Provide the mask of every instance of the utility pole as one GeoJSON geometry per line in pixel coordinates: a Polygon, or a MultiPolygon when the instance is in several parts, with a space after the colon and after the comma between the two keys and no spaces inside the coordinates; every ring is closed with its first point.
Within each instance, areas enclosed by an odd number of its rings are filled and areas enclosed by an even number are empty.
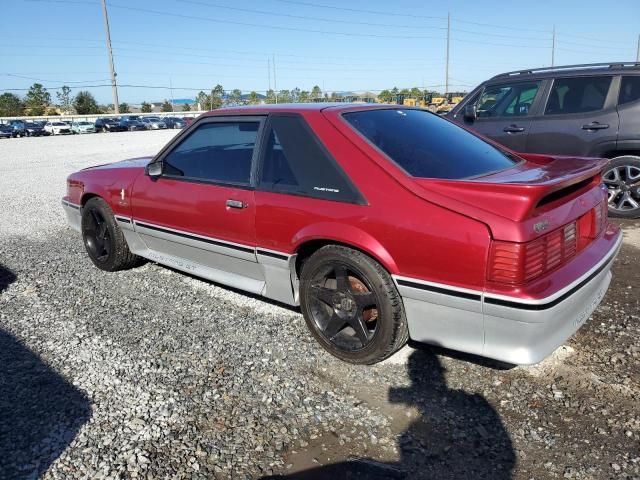
{"type": "Polygon", "coordinates": [[[111,44],[110,32],[108,16],[106,4],[106,0],[101,0],[103,12],[105,32],[106,36],[106,42],[109,60],[110,72],[111,76],[112,90],[114,106],[114,113],[117,114],[119,113],[119,104],[116,79],[116,74],[114,66],[112,49],[111,44]]]}
{"type": "Polygon", "coordinates": [[[637,48],[636,61],[636,62],[640,62],[640,33],[638,36],[637,48]]]}
{"type": "Polygon", "coordinates": [[[275,103],[278,104],[278,94],[276,78],[276,69],[275,60],[275,56],[273,53],[272,57],[273,75],[274,84],[275,98],[275,103]]]}
{"type": "Polygon", "coordinates": [[[447,36],[446,51],[446,55],[445,88],[445,99],[447,95],[449,88],[449,69],[450,47],[450,12],[448,12],[447,21],[447,36]]]}
{"type": "Polygon", "coordinates": [[[551,67],[555,67],[555,54],[556,34],[556,27],[554,24],[553,28],[552,37],[552,43],[551,62],[551,67]]]}

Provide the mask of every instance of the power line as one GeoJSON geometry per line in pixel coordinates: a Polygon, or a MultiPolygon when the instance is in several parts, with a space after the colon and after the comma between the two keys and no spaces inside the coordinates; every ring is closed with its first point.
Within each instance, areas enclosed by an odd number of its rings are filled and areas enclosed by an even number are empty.
{"type": "Polygon", "coordinates": [[[344,11],[359,13],[365,13],[377,15],[391,16],[411,18],[431,19],[446,20],[447,17],[435,16],[428,16],[416,14],[405,14],[394,12],[374,10],[358,9],[346,7],[340,7],[329,5],[320,4],[295,0],[274,0],[279,2],[313,7],[344,11]]]}
{"type": "Polygon", "coordinates": [[[382,23],[345,20],[337,18],[328,18],[304,15],[298,15],[261,10],[228,6],[215,3],[211,3],[194,0],[175,0],[181,3],[186,3],[196,5],[250,13],[255,13],[265,15],[291,18],[326,22],[335,23],[342,23],[352,25],[379,26],[382,27],[401,28],[416,29],[420,30],[429,29],[443,30],[447,29],[444,27],[417,25],[405,25],[382,23]]]}

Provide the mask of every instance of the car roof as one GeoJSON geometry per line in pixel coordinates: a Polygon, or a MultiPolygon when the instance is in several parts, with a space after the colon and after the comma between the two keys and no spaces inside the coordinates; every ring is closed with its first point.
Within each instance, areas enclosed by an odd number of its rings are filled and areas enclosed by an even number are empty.
{"type": "Polygon", "coordinates": [[[242,115],[249,114],[266,114],[274,112],[289,113],[298,113],[317,112],[328,109],[337,112],[370,109],[393,108],[408,108],[400,105],[382,104],[356,103],[330,102],[318,102],[316,103],[296,103],[274,104],[253,105],[230,107],[221,108],[204,113],[203,116],[212,116],[234,114],[242,115]]]}
{"type": "Polygon", "coordinates": [[[486,82],[492,82],[496,80],[515,79],[538,79],[551,78],[561,76],[582,76],[626,74],[640,74],[640,62],[609,62],[607,63],[586,64],[570,65],[525,69],[502,73],[491,78],[486,82]]]}

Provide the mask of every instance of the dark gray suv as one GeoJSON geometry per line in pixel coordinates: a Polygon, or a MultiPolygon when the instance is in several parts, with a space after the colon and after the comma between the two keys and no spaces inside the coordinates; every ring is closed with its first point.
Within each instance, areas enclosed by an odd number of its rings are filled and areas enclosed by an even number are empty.
{"type": "Polygon", "coordinates": [[[535,69],[500,74],[483,83],[466,96],[446,117],[519,152],[580,156],[603,157],[612,159],[603,177],[609,192],[609,213],[618,216],[635,218],[640,217],[640,63],[611,63],[567,66],[535,69]]]}

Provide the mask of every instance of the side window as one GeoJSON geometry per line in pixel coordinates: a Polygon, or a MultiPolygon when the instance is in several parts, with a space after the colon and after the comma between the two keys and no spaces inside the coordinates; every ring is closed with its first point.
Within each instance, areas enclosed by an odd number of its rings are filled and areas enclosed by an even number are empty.
{"type": "Polygon", "coordinates": [[[221,122],[205,123],[196,129],[164,158],[164,172],[168,175],[221,183],[242,184],[249,184],[250,180],[252,158],[260,123],[255,121],[249,122],[221,122]]]}
{"type": "Polygon", "coordinates": [[[478,118],[487,118],[527,116],[538,91],[541,82],[528,82],[524,83],[506,84],[487,87],[482,93],[478,102],[477,111],[478,118]]]}
{"type": "Polygon", "coordinates": [[[260,175],[260,188],[271,191],[296,194],[337,201],[358,202],[361,198],[346,175],[325,150],[301,117],[288,115],[275,115],[270,118],[260,175]]]}
{"type": "Polygon", "coordinates": [[[623,76],[622,78],[619,97],[619,103],[620,105],[640,100],[640,76],[623,76]]]}
{"type": "Polygon", "coordinates": [[[601,76],[596,77],[586,77],[564,78],[556,79],[553,84],[545,110],[545,115],[583,113],[595,111],[602,109],[611,83],[611,77],[601,76]]]}

